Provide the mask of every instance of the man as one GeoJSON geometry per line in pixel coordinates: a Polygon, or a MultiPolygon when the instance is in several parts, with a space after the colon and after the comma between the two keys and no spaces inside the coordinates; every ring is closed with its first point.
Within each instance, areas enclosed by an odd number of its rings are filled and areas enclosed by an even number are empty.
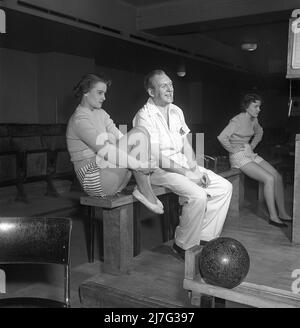
{"type": "Polygon", "coordinates": [[[180,258],[184,259],[185,250],[196,245],[203,244],[219,236],[222,230],[227,213],[232,193],[232,186],[230,182],[211,171],[197,165],[192,148],[188,141],[187,136],[190,130],[186,124],[182,110],[173,103],[173,95],[174,91],[171,79],[161,70],[156,70],[149,73],[145,79],[145,87],[149,97],[148,101],[137,113],[133,121],[133,126],[143,126],[148,130],[151,140],[151,152],[160,167],[151,176],[151,184],[167,187],[178,195],[180,203],[183,206],[179,224],[176,229],[174,243],[172,249],[180,258]]]}

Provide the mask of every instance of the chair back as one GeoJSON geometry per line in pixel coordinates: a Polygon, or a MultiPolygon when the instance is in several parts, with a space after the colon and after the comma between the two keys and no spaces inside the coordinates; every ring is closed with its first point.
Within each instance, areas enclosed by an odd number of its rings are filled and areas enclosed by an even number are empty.
{"type": "Polygon", "coordinates": [[[54,218],[32,217],[0,217],[0,263],[51,263],[68,265],[70,260],[69,251],[70,253],[70,241],[72,222],[70,218],[54,218]]]}

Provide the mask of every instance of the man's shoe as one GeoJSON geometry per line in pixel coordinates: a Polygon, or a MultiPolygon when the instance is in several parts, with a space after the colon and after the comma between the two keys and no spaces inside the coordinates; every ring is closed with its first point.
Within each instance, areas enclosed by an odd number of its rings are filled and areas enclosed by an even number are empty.
{"type": "Polygon", "coordinates": [[[274,220],[269,219],[269,221],[268,221],[270,225],[272,225],[278,227],[288,227],[288,226],[287,224],[282,222],[283,223],[272,221],[274,220]]]}
{"type": "Polygon", "coordinates": [[[173,246],[172,247],[172,252],[173,250],[174,254],[178,255],[176,257],[183,261],[185,261],[185,250],[180,247],[174,242],[173,246]]]}
{"type": "Polygon", "coordinates": [[[133,196],[146,206],[146,207],[152,211],[157,214],[163,214],[164,212],[161,202],[159,205],[158,201],[156,205],[148,201],[146,197],[140,193],[136,186],[133,192],[133,196]]]}

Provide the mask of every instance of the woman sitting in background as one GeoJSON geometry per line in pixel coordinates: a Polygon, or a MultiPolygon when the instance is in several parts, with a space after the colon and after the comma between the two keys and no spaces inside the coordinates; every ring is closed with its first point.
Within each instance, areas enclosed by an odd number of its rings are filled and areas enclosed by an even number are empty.
{"type": "Polygon", "coordinates": [[[149,176],[154,169],[151,166],[149,140],[149,135],[146,129],[142,127],[136,127],[125,135],[121,133],[105,110],[101,108],[105,99],[106,91],[111,82],[103,77],[92,74],[86,74],[79,82],[75,88],[76,95],[80,97],[80,103],[69,120],[66,134],[68,151],[69,151],[77,177],[84,191],[90,196],[103,197],[116,194],[122,190],[128,183],[133,172],[138,186],[134,190],[133,195],[152,211],[159,214],[163,214],[163,206],[153,192],[150,182],[149,176]],[[137,159],[136,145],[137,140],[142,147],[139,147],[140,153],[138,154],[140,159],[137,159]]]}
{"type": "Polygon", "coordinates": [[[229,159],[232,167],[240,169],[246,175],[258,181],[263,182],[264,186],[264,195],[269,213],[269,223],[276,226],[281,227],[288,226],[281,221],[292,221],[291,217],[286,212],[284,201],[284,191],[282,177],[273,166],[255,153],[253,151],[262,138],[263,134],[263,130],[259,123],[257,118],[260,111],[262,101],[261,97],[255,94],[247,94],[242,101],[242,106],[243,112],[232,118],[229,123],[219,135],[218,139],[222,145],[229,153],[229,159]],[[275,203],[277,204],[278,214],[276,208],[275,203]]]}

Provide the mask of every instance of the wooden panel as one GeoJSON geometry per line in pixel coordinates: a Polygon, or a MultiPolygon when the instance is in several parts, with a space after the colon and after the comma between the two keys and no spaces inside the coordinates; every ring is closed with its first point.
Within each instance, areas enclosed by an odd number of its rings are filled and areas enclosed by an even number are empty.
{"type": "Polygon", "coordinates": [[[27,154],[26,161],[27,161],[26,166],[27,166],[26,175],[27,177],[44,176],[46,175],[47,171],[47,152],[43,153],[33,153],[27,154]]]}
{"type": "Polygon", "coordinates": [[[57,152],[56,172],[56,174],[71,173],[73,172],[73,165],[71,161],[70,160],[70,156],[67,150],[64,152],[57,152]]]}
{"type": "Polygon", "coordinates": [[[295,243],[299,244],[300,242],[300,201],[299,197],[300,193],[300,134],[296,134],[295,151],[295,160],[294,181],[294,199],[293,218],[293,222],[292,241],[295,243]]]}
{"type": "Polygon", "coordinates": [[[42,149],[42,147],[41,140],[39,136],[34,136],[30,137],[14,137],[12,138],[12,142],[13,148],[21,151],[28,150],[33,150],[42,149]]]}
{"type": "Polygon", "coordinates": [[[0,182],[12,180],[16,179],[16,155],[1,155],[0,158],[0,182]]]}
{"type": "Polygon", "coordinates": [[[65,135],[58,135],[56,136],[42,136],[41,138],[43,147],[46,148],[53,150],[56,149],[67,149],[66,140],[66,139],[65,135]]]}

